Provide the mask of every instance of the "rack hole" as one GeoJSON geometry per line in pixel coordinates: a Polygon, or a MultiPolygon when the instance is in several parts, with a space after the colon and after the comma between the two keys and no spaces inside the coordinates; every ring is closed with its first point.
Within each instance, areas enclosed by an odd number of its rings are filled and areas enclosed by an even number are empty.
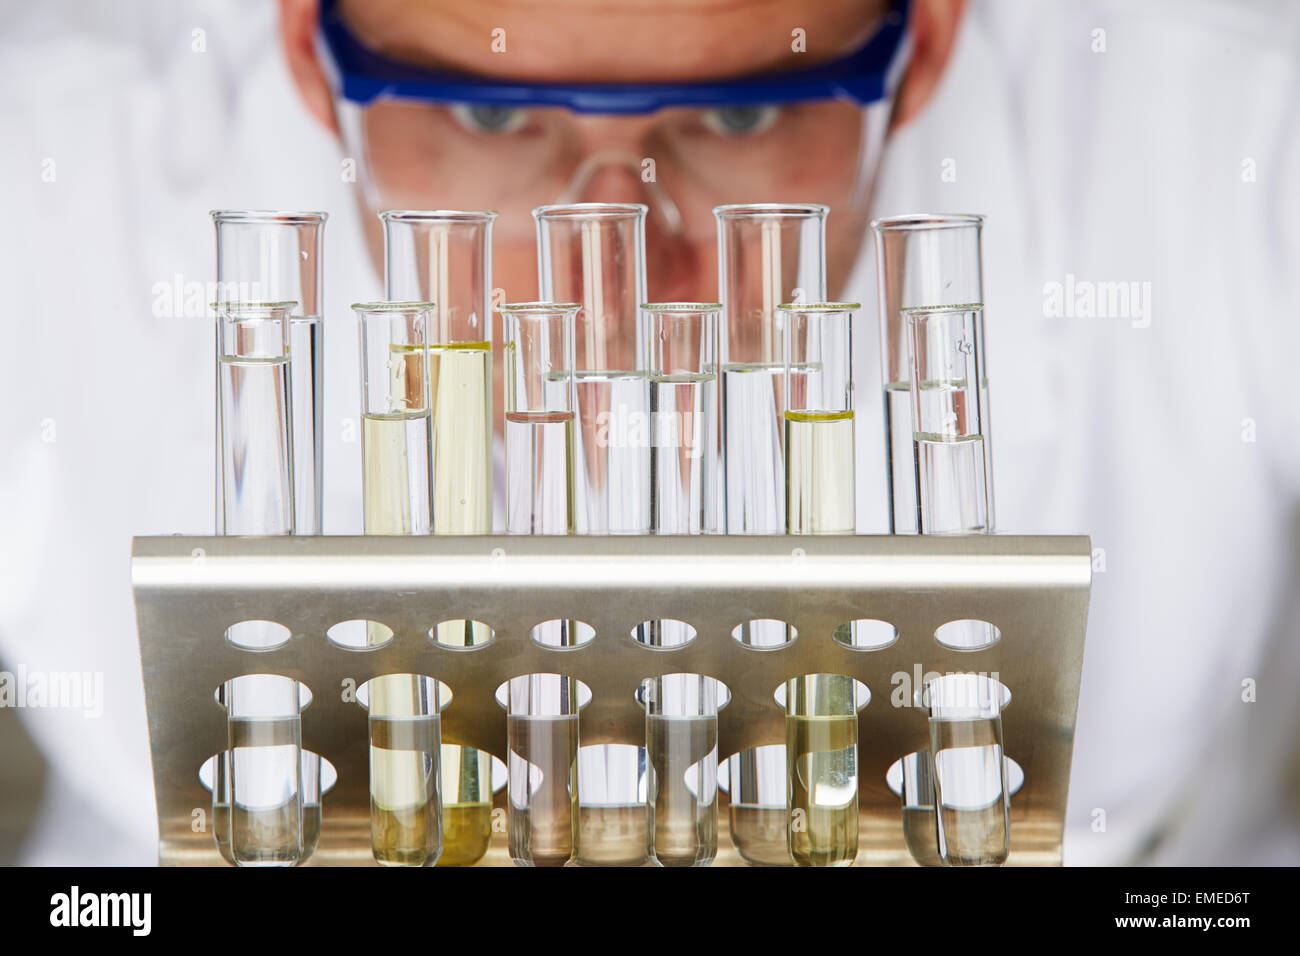
{"type": "Polygon", "coordinates": [[[479,649],[491,643],[495,637],[495,631],[488,625],[477,620],[454,619],[440,622],[429,629],[428,636],[439,646],[458,649],[479,649]]]}
{"type": "Polygon", "coordinates": [[[344,649],[361,651],[379,649],[392,641],[395,631],[381,622],[357,619],[337,623],[327,630],[326,637],[334,644],[344,649]]]}
{"type": "Polygon", "coordinates": [[[577,619],[554,619],[535,625],[530,631],[530,638],[539,645],[551,649],[566,649],[584,646],[595,638],[595,629],[590,625],[577,619]]]}
{"type": "MultiPolygon", "coordinates": [[[[855,710],[860,711],[871,701],[871,693],[867,686],[860,681],[850,678],[854,686],[854,694],[855,710]]],[[[777,704],[783,711],[786,707],[788,681],[784,681],[774,689],[773,697],[777,704]]],[[[792,680],[800,680],[807,677],[842,677],[846,675],[803,675],[803,677],[792,678],[792,680]]]]}
{"type": "Polygon", "coordinates": [[[659,649],[675,649],[686,645],[696,638],[697,630],[688,623],[673,619],[644,621],[631,631],[632,638],[642,645],[659,649]]]}
{"type": "Polygon", "coordinates": [[[291,637],[290,629],[281,624],[265,620],[249,620],[236,623],[226,629],[225,636],[228,642],[234,646],[243,650],[264,651],[275,649],[288,643],[291,637]]]}
{"type": "Polygon", "coordinates": [[[439,714],[450,705],[453,699],[452,689],[446,683],[425,675],[396,673],[379,675],[364,682],[356,690],[356,701],[369,711],[372,686],[384,688],[390,695],[400,700],[429,702],[433,704],[439,714]]]}
{"type": "Polygon", "coordinates": [[[981,673],[956,672],[945,674],[927,674],[922,686],[913,693],[913,705],[929,712],[932,694],[939,693],[938,699],[950,710],[959,709],[991,715],[995,710],[999,715],[1012,701],[1012,695],[1008,687],[997,679],[981,673]]]}
{"type": "Polygon", "coordinates": [[[787,646],[797,639],[797,628],[783,621],[772,619],[753,619],[736,626],[732,631],[732,638],[746,647],[763,650],[771,650],[787,646]]]}
{"type": "MultiPolygon", "coordinates": [[[[909,754],[893,762],[886,771],[885,780],[887,786],[896,796],[903,798],[905,786],[909,786],[914,774],[921,776],[915,769],[917,761],[929,759],[929,749],[909,754]]],[[[1023,768],[1012,758],[1004,755],[1004,762],[1008,795],[1013,796],[1022,788],[1025,778],[1023,768]]],[[[932,807],[932,803],[916,805],[932,807]]]]}
{"type": "Polygon", "coordinates": [[[934,633],[935,640],[941,645],[950,649],[970,651],[980,650],[993,646],[1001,637],[1000,629],[988,622],[976,619],[961,619],[942,624],[934,633]]]}
{"type": "Polygon", "coordinates": [[[293,715],[295,694],[299,713],[311,704],[312,693],[306,684],[284,675],[258,673],[239,676],[226,681],[216,687],[213,693],[214,700],[224,710],[229,711],[229,703],[232,698],[236,701],[239,713],[246,718],[277,718],[293,715]]]}
{"type": "Polygon", "coordinates": [[[898,631],[895,626],[885,621],[876,619],[859,619],[839,625],[834,629],[833,638],[836,643],[854,650],[870,651],[883,649],[893,644],[898,639],[898,631]]]}
{"type": "Polygon", "coordinates": [[[566,694],[560,682],[570,679],[573,683],[579,710],[586,707],[592,699],[591,688],[581,680],[554,673],[543,673],[517,676],[500,684],[494,693],[494,697],[499,706],[509,710],[508,691],[512,682],[521,682],[516,685],[517,690],[545,699],[549,698],[557,700],[566,694]]]}
{"type": "MultiPolygon", "coordinates": [[[[313,773],[318,773],[320,794],[328,793],[336,784],[338,777],[337,771],[330,761],[309,750],[302,749],[302,769],[304,781],[308,781],[313,773]]],[[[229,765],[229,751],[223,751],[206,759],[200,767],[198,775],[200,784],[209,792],[213,791],[217,761],[221,760],[226,769],[229,765]]]]}
{"type": "Polygon", "coordinates": [[[668,691],[679,697],[686,695],[702,697],[704,691],[694,679],[706,682],[715,703],[716,710],[720,711],[731,702],[732,695],[726,684],[715,678],[703,675],[683,673],[679,674],[665,674],[658,678],[648,677],[642,680],[633,695],[638,705],[644,707],[647,702],[647,693],[651,684],[657,680],[666,682],[668,691]]]}

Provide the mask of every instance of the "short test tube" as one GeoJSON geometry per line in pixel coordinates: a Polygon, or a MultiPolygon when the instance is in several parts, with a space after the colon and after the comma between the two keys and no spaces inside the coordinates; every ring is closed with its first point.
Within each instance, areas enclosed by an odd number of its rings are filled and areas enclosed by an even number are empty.
{"type": "Polygon", "coordinates": [[[856,527],[856,501],[851,324],[857,303],[820,303],[807,305],[787,304],[778,307],[784,319],[785,355],[785,499],[786,531],[791,534],[854,534],[856,527]]]}

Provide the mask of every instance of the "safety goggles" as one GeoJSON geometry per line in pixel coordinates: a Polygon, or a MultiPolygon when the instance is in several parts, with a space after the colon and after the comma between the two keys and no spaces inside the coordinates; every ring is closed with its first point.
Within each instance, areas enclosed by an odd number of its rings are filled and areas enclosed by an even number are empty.
{"type": "Polygon", "coordinates": [[[525,83],[429,69],[387,57],[364,46],[341,16],[339,0],[321,0],[318,51],[334,94],[335,109],[348,155],[357,161],[357,174],[369,208],[457,208],[498,210],[497,238],[503,242],[532,239],[531,209],[538,205],[595,200],[640,201],[651,207],[647,228],[711,243],[715,226],[711,208],[724,203],[805,200],[839,206],[864,200],[908,54],[906,22],[911,0],[896,0],[875,32],[856,53],[821,65],[783,73],[695,83],[585,84],[525,83]]]}

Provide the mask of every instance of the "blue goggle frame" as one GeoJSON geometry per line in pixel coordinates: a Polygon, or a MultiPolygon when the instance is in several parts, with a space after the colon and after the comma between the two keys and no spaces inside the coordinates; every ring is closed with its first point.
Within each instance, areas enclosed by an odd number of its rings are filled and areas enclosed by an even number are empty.
{"type": "Polygon", "coordinates": [[[507,107],[560,106],[578,113],[645,114],[670,106],[707,107],[772,104],[825,99],[842,99],[864,106],[886,99],[892,92],[905,55],[906,24],[911,0],[895,0],[877,32],[855,53],[818,66],[783,73],[730,80],[682,84],[532,84],[470,76],[447,71],[424,69],[390,59],[367,49],[351,32],[338,12],[339,0],[320,0],[320,26],[323,42],[333,61],[335,86],[343,99],[362,105],[387,97],[447,103],[475,103],[507,107]]]}

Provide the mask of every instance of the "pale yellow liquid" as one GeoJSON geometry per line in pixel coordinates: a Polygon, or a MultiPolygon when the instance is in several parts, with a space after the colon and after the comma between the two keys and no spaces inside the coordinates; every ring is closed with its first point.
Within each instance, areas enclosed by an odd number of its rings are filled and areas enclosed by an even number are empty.
{"type": "MultiPolygon", "coordinates": [[[[492,530],[493,474],[491,459],[492,433],[492,375],[490,342],[483,341],[428,346],[433,416],[433,528],[435,534],[490,534],[492,530]]],[[[444,865],[467,865],[477,861],[486,851],[488,842],[480,828],[458,825],[461,814],[444,814],[443,858],[444,865]]],[[[490,630],[479,622],[456,620],[437,623],[434,637],[439,643],[452,646],[473,646],[490,640],[490,630]]],[[[441,752],[444,767],[457,767],[462,774],[479,773],[485,756],[475,749],[446,744],[441,752]]],[[[490,837],[490,805],[486,810],[490,837]]],[[[470,816],[481,815],[477,808],[470,816]]]]}
{"type": "Polygon", "coordinates": [[[428,534],[429,530],[428,454],[430,417],[428,409],[363,417],[363,473],[364,529],[366,534],[390,535],[428,534]]]}
{"type": "Polygon", "coordinates": [[[787,752],[791,817],[789,835],[791,855],[796,866],[848,866],[854,861],[858,847],[858,800],[856,750],[858,720],[855,714],[830,716],[786,716],[787,752]],[[802,810],[802,819],[796,827],[796,810],[802,810]]]}
{"type": "Polygon", "coordinates": [[[854,454],[854,420],[852,411],[819,412],[815,411],[785,412],[786,488],[786,514],[787,534],[853,534],[856,528],[854,454]]]}

